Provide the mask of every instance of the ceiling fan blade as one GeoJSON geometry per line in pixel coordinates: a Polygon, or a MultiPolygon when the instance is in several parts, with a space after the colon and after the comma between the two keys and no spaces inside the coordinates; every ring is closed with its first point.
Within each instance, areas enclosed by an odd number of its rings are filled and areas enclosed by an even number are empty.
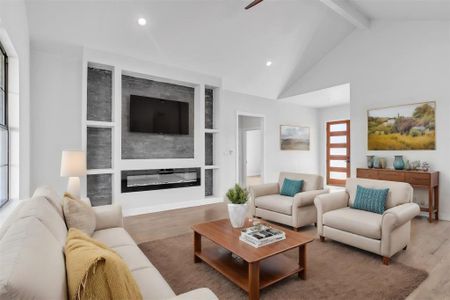
{"type": "Polygon", "coordinates": [[[245,9],[248,9],[258,4],[264,0],[254,0],[254,1],[250,3],[250,4],[245,7],[245,9]]]}

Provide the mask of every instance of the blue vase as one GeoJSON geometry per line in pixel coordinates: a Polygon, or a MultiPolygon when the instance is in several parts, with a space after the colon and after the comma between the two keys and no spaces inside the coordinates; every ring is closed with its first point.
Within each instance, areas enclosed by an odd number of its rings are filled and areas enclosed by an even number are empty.
{"type": "Polygon", "coordinates": [[[380,167],[381,169],[381,164],[380,159],[379,157],[374,157],[373,162],[373,168],[379,169],[380,167]]]}
{"type": "Polygon", "coordinates": [[[396,170],[403,170],[405,166],[404,159],[403,161],[403,156],[401,155],[397,155],[394,160],[393,165],[396,170]]]}
{"type": "Polygon", "coordinates": [[[373,168],[374,159],[374,155],[368,155],[367,158],[367,167],[369,168],[373,168]]]}

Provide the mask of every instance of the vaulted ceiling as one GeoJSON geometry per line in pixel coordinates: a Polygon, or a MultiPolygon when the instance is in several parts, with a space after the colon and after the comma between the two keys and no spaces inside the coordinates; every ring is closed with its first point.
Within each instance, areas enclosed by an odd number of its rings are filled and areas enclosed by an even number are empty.
{"type": "Polygon", "coordinates": [[[232,0],[90,0],[26,0],[31,40],[59,42],[98,49],[222,77],[225,88],[243,93],[277,99],[288,90],[290,86],[356,28],[355,23],[344,14],[333,8],[334,3],[343,4],[367,20],[381,18],[426,18],[446,17],[442,12],[443,3],[448,1],[422,0],[409,1],[401,0],[319,0],[266,0],[249,10],[243,9],[250,1],[232,0]],[[145,17],[149,23],[141,28],[137,23],[138,17],[145,17]],[[273,62],[270,67],[266,66],[267,61],[273,62]]]}

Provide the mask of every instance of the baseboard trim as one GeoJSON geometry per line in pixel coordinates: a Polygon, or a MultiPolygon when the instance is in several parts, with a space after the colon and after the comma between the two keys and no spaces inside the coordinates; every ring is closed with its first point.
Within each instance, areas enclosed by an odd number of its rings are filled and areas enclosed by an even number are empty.
{"type": "Polygon", "coordinates": [[[175,203],[162,204],[151,206],[135,208],[124,209],[123,212],[124,217],[140,215],[149,213],[153,213],[171,210],[199,206],[217,203],[223,202],[223,198],[219,197],[209,197],[203,199],[197,200],[187,201],[175,203]]]}

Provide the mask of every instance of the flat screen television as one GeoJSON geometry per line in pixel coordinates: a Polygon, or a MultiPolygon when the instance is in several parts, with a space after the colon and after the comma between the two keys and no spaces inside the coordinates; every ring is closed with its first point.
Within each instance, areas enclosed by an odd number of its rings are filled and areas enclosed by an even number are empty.
{"type": "Polygon", "coordinates": [[[177,101],[167,100],[156,98],[131,95],[130,98],[130,132],[156,133],[159,134],[188,135],[189,133],[189,103],[177,101]]]}

